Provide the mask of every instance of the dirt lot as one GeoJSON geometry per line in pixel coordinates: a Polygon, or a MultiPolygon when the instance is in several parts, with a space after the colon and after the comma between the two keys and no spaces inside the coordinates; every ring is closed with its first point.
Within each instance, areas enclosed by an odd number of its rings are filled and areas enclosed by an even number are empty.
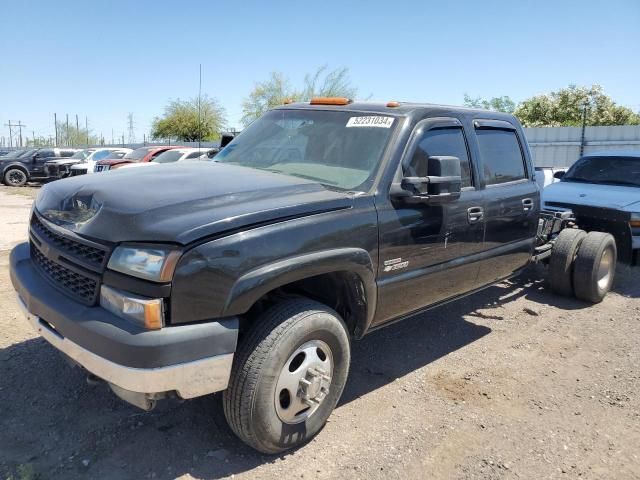
{"type": "Polygon", "coordinates": [[[640,478],[640,269],[618,268],[615,291],[596,307],[550,294],[546,286],[543,267],[532,267],[520,278],[379,331],[354,345],[351,375],[341,403],[320,435],[304,448],[279,458],[257,455],[233,437],[218,412],[217,395],[182,403],[167,403],[146,414],[118,400],[104,385],[88,386],[81,371],[70,368],[51,346],[36,337],[16,308],[8,275],[8,245],[26,237],[26,224],[33,188],[20,189],[20,196],[0,186],[0,413],[0,475],[12,478],[105,478],[109,479],[172,478],[372,478],[376,479],[411,478],[640,478]]]}

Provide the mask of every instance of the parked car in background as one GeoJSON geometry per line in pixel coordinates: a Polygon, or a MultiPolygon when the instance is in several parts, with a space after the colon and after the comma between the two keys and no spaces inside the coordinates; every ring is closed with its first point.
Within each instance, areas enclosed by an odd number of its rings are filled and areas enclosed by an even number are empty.
{"type": "Polygon", "coordinates": [[[69,175],[78,176],[76,175],[90,174],[94,173],[97,162],[106,158],[114,152],[122,152],[125,154],[132,152],[132,149],[119,147],[108,147],[106,148],[96,148],[84,159],[80,162],[78,162],[70,167],[69,175]]]}
{"type": "Polygon", "coordinates": [[[12,150],[6,149],[0,149],[0,157],[2,157],[12,152],[12,150]]]}
{"type": "Polygon", "coordinates": [[[220,151],[220,148],[214,147],[215,148],[210,148],[198,158],[201,160],[210,160],[214,158],[220,151]]]}
{"type": "Polygon", "coordinates": [[[150,161],[167,150],[182,148],[179,146],[148,146],[136,149],[126,154],[120,159],[112,159],[106,158],[97,162],[95,170],[97,172],[102,172],[117,169],[125,165],[133,163],[145,163],[150,161]]]}
{"type": "Polygon", "coordinates": [[[568,169],[566,173],[556,173],[560,181],[545,188],[542,193],[543,204],[546,209],[558,211],[572,210],[581,227],[590,230],[609,232],[616,237],[620,259],[637,265],[640,248],[640,151],[632,152],[612,152],[591,153],[582,157],[568,169]]]}
{"type": "Polygon", "coordinates": [[[156,166],[161,164],[172,163],[187,160],[200,160],[201,156],[206,155],[211,148],[210,147],[204,148],[181,147],[165,151],[148,162],[142,163],[135,163],[127,165],[124,165],[120,168],[127,168],[149,166],[156,166]]]}
{"type": "Polygon", "coordinates": [[[13,186],[23,186],[29,181],[47,181],[49,178],[45,170],[45,163],[50,160],[56,158],[67,158],[72,156],[79,150],[72,148],[42,148],[24,151],[20,156],[14,157],[0,157],[0,172],[2,180],[6,185],[13,186]]]}
{"type": "Polygon", "coordinates": [[[567,171],[569,167],[535,167],[535,178],[538,186],[542,189],[551,184],[559,181],[559,172],[563,173],[567,171]]]}
{"type": "Polygon", "coordinates": [[[68,175],[71,166],[84,160],[97,149],[92,148],[79,150],[70,157],[61,159],[50,160],[45,163],[45,172],[49,177],[60,178],[68,175]]]}

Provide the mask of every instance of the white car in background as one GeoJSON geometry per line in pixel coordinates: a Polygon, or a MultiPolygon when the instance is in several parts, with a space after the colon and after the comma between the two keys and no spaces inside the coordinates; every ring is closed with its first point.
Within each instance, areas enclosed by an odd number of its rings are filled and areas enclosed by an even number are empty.
{"type": "Polygon", "coordinates": [[[137,168],[176,162],[188,160],[209,160],[206,154],[211,150],[211,147],[201,148],[196,148],[186,147],[184,148],[180,148],[168,150],[162,153],[150,161],[142,163],[133,163],[121,166],[118,170],[133,168],[137,168]]]}
{"type": "Polygon", "coordinates": [[[97,147],[84,150],[89,154],[79,163],[77,163],[71,167],[71,175],[75,176],[89,173],[90,174],[94,173],[95,165],[97,161],[104,159],[116,152],[124,154],[128,153],[133,150],[129,148],[113,147],[101,148],[97,147]]]}
{"type": "Polygon", "coordinates": [[[559,174],[562,180],[546,187],[542,192],[542,207],[554,211],[572,210],[580,226],[589,230],[609,232],[616,238],[618,256],[621,260],[638,264],[640,248],[640,151],[625,152],[621,151],[591,153],[583,156],[569,168],[564,175],[559,174]]]}
{"type": "Polygon", "coordinates": [[[563,174],[567,171],[569,167],[535,167],[535,178],[536,182],[541,190],[549,185],[558,182],[563,174]]]}

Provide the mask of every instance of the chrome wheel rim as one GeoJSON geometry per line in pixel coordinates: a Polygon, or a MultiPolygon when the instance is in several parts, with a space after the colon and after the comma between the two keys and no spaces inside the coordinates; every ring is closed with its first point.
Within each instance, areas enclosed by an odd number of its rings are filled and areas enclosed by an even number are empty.
{"type": "Polygon", "coordinates": [[[318,409],[326,398],[330,390],[333,367],[332,353],[328,345],[320,340],[312,340],[298,347],[285,363],[279,375],[276,386],[274,402],[277,414],[281,421],[288,424],[296,424],[304,421],[313,415],[318,409]]]}
{"type": "Polygon", "coordinates": [[[15,185],[19,185],[23,183],[26,179],[25,175],[22,171],[18,170],[13,170],[8,173],[7,177],[8,183],[15,186],[15,185]]]}
{"type": "Polygon", "coordinates": [[[597,279],[598,287],[601,289],[606,289],[609,283],[611,275],[611,268],[613,255],[612,254],[611,249],[607,248],[602,254],[598,268],[597,279]]]}

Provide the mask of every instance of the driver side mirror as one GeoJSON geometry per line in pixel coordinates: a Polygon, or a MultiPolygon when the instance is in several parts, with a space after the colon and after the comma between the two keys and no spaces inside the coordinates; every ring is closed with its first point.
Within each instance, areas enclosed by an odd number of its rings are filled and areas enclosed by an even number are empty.
{"type": "Polygon", "coordinates": [[[564,176],[566,172],[564,171],[558,171],[554,173],[553,177],[556,179],[562,179],[564,176]]]}
{"type": "Polygon", "coordinates": [[[409,203],[441,203],[455,200],[460,197],[462,180],[460,162],[459,158],[451,156],[432,156],[426,159],[428,176],[421,177],[411,176],[406,176],[402,178],[401,182],[392,184],[391,197],[409,203]]]}

